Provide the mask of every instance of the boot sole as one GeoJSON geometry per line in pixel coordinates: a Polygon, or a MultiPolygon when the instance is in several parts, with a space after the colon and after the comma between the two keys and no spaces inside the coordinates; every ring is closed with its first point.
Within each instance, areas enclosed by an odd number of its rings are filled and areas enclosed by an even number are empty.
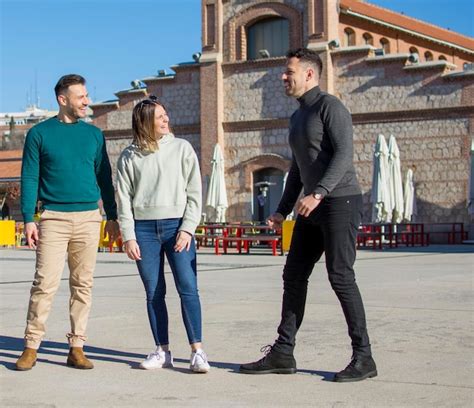
{"type": "Polygon", "coordinates": [[[32,366],[32,367],[25,368],[16,366],[15,365],[15,369],[18,371],[28,371],[32,369],[36,364],[36,361],[32,366]]]}
{"type": "Polygon", "coordinates": [[[283,368],[264,370],[255,371],[251,370],[248,370],[240,368],[239,371],[244,374],[256,374],[254,375],[263,374],[294,374],[298,371],[297,370],[296,368],[283,368]]]}
{"type": "Polygon", "coordinates": [[[333,380],[333,382],[354,382],[361,381],[366,379],[375,377],[378,375],[377,370],[374,370],[360,377],[352,378],[336,378],[336,376],[333,380]]]}
{"type": "Polygon", "coordinates": [[[66,365],[69,367],[77,369],[85,370],[89,369],[93,369],[94,368],[93,366],[91,367],[80,366],[75,364],[72,362],[68,360],[67,361],[66,365]]]}

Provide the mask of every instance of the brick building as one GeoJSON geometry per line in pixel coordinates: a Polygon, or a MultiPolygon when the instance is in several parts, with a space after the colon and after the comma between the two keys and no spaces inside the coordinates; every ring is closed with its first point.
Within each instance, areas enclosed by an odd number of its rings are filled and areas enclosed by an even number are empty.
{"type": "Polygon", "coordinates": [[[400,148],[403,175],[409,167],[414,169],[418,204],[418,220],[424,222],[458,221],[473,225],[467,209],[469,189],[471,142],[473,137],[474,45],[473,39],[359,0],[282,0],[278,1],[202,0],[202,51],[194,63],[179,64],[173,67],[174,73],[147,77],[130,89],[116,92],[117,100],[93,104],[94,121],[105,133],[111,161],[114,166],[121,151],[131,141],[131,111],[136,103],[150,94],[157,95],[169,110],[174,133],[192,143],[200,159],[205,192],[210,173],[213,148],[218,142],[224,150],[229,207],[227,214],[230,220],[242,221],[261,218],[273,210],[281,194],[284,175],[289,167],[291,156],[287,143],[288,119],[298,104],[284,94],[281,78],[285,63],[284,54],[288,48],[306,46],[319,52],[324,64],[321,88],[339,97],[352,113],[355,139],[355,162],[364,195],[366,222],[370,217],[369,197],[371,188],[373,146],[378,134],[396,136],[400,148]],[[258,208],[259,189],[255,184],[263,181],[270,184],[264,208],[258,208]]]}
{"type": "Polygon", "coordinates": [[[21,112],[16,112],[0,113],[0,206],[1,214],[0,219],[5,218],[11,218],[17,220],[21,220],[20,201],[19,194],[21,175],[21,170],[22,150],[28,130],[36,124],[57,114],[57,111],[52,111],[41,109],[35,105],[31,105],[21,112]]]}

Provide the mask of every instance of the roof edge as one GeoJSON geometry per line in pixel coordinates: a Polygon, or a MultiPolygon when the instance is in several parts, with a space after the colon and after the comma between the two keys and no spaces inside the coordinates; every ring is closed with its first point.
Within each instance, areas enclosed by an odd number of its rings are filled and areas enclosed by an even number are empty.
{"type": "Polygon", "coordinates": [[[470,54],[474,54],[474,39],[456,32],[450,31],[435,25],[372,4],[355,0],[340,0],[341,11],[349,15],[370,20],[377,23],[382,24],[394,29],[401,30],[413,35],[439,43],[446,46],[453,47],[470,54]]]}

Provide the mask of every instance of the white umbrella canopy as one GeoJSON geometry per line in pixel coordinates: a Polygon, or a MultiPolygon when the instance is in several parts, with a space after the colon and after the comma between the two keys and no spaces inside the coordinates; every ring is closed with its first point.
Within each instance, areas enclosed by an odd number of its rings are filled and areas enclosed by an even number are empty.
{"type": "Polygon", "coordinates": [[[388,149],[384,136],[380,134],[377,139],[374,152],[374,160],[372,188],[370,201],[372,204],[372,222],[390,222],[392,213],[392,208],[391,197],[389,189],[388,149]]]}
{"type": "Polygon", "coordinates": [[[412,169],[408,169],[405,177],[404,186],[404,207],[403,222],[413,222],[413,217],[417,215],[416,198],[414,185],[413,178],[413,173],[412,169]]]}
{"type": "Polygon", "coordinates": [[[404,212],[404,206],[403,185],[401,173],[400,152],[395,138],[392,134],[389,139],[388,151],[389,179],[390,191],[392,207],[392,216],[391,223],[399,223],[402,221],[404,212]]]}
{"type": "Polygon", "coordinates": [[[211,222],[225,222],[226,218],[226,210],[228,207],[228,203],[226,191],[224,167],[224,160],[220,146],[216,144],[214,149],[212,163],[212,169],[209,184],[206,203],[207,215],[207,220],[211,222]]]}

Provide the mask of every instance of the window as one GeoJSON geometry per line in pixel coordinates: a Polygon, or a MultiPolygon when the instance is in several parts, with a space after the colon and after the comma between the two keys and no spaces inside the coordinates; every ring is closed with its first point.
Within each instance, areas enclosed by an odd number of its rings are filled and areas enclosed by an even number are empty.
{"type": "Polygon", "coordinates": [[[247,55],[248,59],[256,59],[260,58],[281,56],[285,55],[289,48],[289,23],[287,19],[283,18],[268,18],[270,19],[261,20],[249,27],[247,34],[247,55]],[[265,49],[268,53],[262,52],[265,49]]]}
{"type": "Polygon", "coordinates": [[[410,53],[413,54],[419,54],[418,49],[415,47],[410,47],[409,50],[410,53]]]}
{"type": "Polygon", "coordinates": [[[348,27],[344,29],[344,46],[354,46],[356,43],[355,38],[355,34],[354,30],[348,27]]]}
{"type": "Polygon", "coordinates": [[[433,61],[433,55],[430,51],[427,51],[424,53],[425,61],[433,61]]]}
{"type": "Polygon", "coordinates": [[[389,54],[390,52],[390,42],[385,38],[381,38],[380,41],[381,48],[384,50],[385,54],[389,54]]]}
{"type": "Polygon", "coordinates": [[[446,61],[447,61],[447,59],[444,55],[440,55],[439,58],[439,60],[446,61]]]}
{"type": "Polygon", "coordinates": [[[364,43],[367,45],[373,45],[373,39],[372,35],[368,33],[364,33],[363,36],[364,43]]]}

